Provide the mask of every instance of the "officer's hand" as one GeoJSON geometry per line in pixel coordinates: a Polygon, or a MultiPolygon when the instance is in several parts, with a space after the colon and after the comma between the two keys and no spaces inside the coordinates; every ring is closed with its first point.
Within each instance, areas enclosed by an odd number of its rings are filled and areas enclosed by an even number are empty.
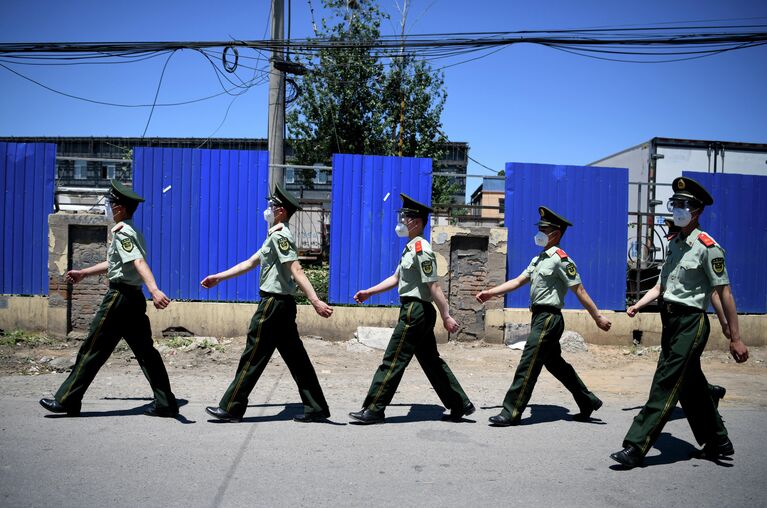
{"type": "Polygon", "coordinates": [[[331,316],[333,312],[333,308],[326,303],[318,299],[314,302],[312,304],[314,308],[318,315],[322,317],[327,318],[331,316]]]}
{"type": "Polygon", "coordinates": [[[65,273],[65,277],[68,282],[75,284],[79,283],[85,276],[81,270],[71,270],[65,273]]]}
{"type": "Polygon", "coordinates": [[[443,321],[443,325],[446,330],[451,333],[456,333],[459,329],[460,327],[456,320],[450,316],[447,316],[443,321]]]}
{"type": "Polygon", "coordinates": [[[215,275],[209,275],[204,278],[201,282],[201,286],[206,287],[204,288],[209,289],[215,286],[221,282],[221,278],[215,275]]]}
{"type": "Polygon", "coordinates": [[[611,322],[606,318],[602,315],[601,314],[597,316],[596,320],[595,320],[597,325],[600,329],[604,331],[608,331],[611,327],[611,322]]]}
{"type": "Polygon", "coordinates": [[[630,306],[626,311],[627,315],[632,318],[637,314],[638,310],[636,306],[630,306]]]}
{"type": "Polygon", "coordinates": [[[726,338],[731,340],[731,335],[728,323],[722,323],[722,330],[723,334],[726,338]]]}
{"type": "Polygon", "coordinates": [[[742,363],[748,360],[749,355],[747,346],[740,340],[730,341],[730,353],[737,363],[742,363]]]}
{"type": "Polygon", "coordinates": [[[366,290],[361,290],[356,293],[355,294],[353,298],[358,303],[362,303],[368,299],[372,294],[370,291],[366,290]]]}
{"type": "Polygon", "coordinates": [[[155,308],[161,310],[166,308],[170,304],[170,300],[161,290],[157,289],[156,291],[152,293],[152,297],[155,308]]]}
{"type": "Polygon", "coordinates": [[[480,292],[475,295],[476,300],[481,303],[483,303],[493,298],[493,295],[489,294],[490,293],[486,290],[480,292]]]}

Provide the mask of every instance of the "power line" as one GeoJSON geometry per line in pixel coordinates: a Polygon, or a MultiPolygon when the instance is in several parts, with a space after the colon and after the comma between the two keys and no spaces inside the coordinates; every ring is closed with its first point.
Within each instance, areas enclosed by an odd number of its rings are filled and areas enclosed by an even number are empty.
{"type": "Polygon", "coordinates": [[[499,171],[500,170],[497,170],[493,169],[486,165],[478,161],[467,154],[467,158],[482,167],[498,175],[499,171]]]}
{"type": "Polygon", "coordinates": [[[145,135],[151,121],[155,107],[157,103],[157,98],[158,98],[162,82],[166,69],[172,57],[175,53],[175,51],[169,54],[165,62],[160,75],[155,95],[152,106],[150,110],[146,125],[141,137],[143,139],[145,135]]]}
{"type": "Polygon", "coordinates": [[[60,95],[79,100],[95,104],[116,107],[131,108],[156,107],[166,107],[187,105],[208,100],[224,95],[227,91],[223,91],[215,94],[195,99],[167,103],[145,104],[133,104],[117,103],[92,99],[72,94],[55,89],[23,74],[1,63],[0,67],[4,68],[10,72],[47,90],[60,95]]]}

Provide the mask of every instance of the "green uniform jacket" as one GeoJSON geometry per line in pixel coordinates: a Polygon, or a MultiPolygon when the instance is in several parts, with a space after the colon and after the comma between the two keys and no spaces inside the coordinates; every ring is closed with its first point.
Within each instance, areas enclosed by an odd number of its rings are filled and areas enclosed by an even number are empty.
{"type": "Polygon", "coordinates": [[[582,283],[575,264],[563,250],[557,246],[553,246],[543,251],[537,256],[533,258],[528,266],[520,275],[530,279],[530,306],[542,305],[551,306],[561,309],[564,304],[564,299],[568,288],[582,283]]]}
{"type": "Polygon", "coordinates": [[[133,263],[136,259],[146,259],[146,245],[143,235],[135,229],[133,221],[129,219],[116,224],[112,229],[113,237],[107,253],[108,268],[107,275],[110,282],[127,284],[134,286],[141,286],[143,282],[133,263]]]}
{"type": "Polygon", "coordinates": [[[261,290],[270,293],[290,295],[296,295],[296,284],[292,277],[289,268],[282,263],[298,260],[297,250],[291,232],[286,224],[278,224],[270,229],[267,237],[258,252],[261,266],[260,285],[261,290]]]}
{"type": "Polygon", "coordinates": [[[429,242],[420,236],[416,237],[409,241],[404,250],[396,272],[399,277],[398,290],[400,297],[413,297],[428,302],[432,302],[432,297],[429,284],[437,281],[436,266],[436,259],[429,242]]]}
{"type": "Polygon", "coordinates": [[[669,243],[668,254],[661,270],[660,282],[664,300],[670,302],[706,310],[709,306],[711,294],[715,286],[728,285],[729,280],[725,264],[724,251],[715,241],[697,228],[685,237],[679,235],[669,243]]]}

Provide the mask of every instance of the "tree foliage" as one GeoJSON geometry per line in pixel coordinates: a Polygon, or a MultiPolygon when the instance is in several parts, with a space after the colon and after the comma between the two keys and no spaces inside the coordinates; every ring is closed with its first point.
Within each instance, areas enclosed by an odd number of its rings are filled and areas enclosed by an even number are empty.
{"type": "MultiPolygon", "coordinates": [[[[357,0],[350,9],[347,0],[322,0],[330,16],[322,19],[315,36],[344,44],[341,48],[321,49],[315,58],[306,57],[302,61],[310,70],[297,81],[301,92],[287,115],[288,134],[297,164],[330,163],[332,153],[346,153],[430,157],[435,163],[444,157],[442,146],[446,139],[441,130],[441,114],[447,97],[442,73],[432,70],[427,63],[405,53],[386,62],[373,56],[362,45],[376,41],[380,36],[381,22],[387,19],[374,0],[357,0]]],[[[432,201],[442,202],[458,189],[444,181],[436,186],[432,201]]],[[[435,176],[434,182],[444,179],[435,176]]]]}

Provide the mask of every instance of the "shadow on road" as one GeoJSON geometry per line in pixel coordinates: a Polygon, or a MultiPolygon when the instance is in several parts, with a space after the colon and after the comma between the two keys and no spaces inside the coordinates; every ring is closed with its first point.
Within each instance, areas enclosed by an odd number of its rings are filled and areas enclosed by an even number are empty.
{"type": "MultiPolygon", "coordinates": [[[[81,411],[79,418],[109,417],[118,416],[127,416],[144,415],[145,410],[147,410],[150,404],[143,404],[129,409],[120,409],[101,411],[81,411]]],[[[149,401],[151,404],[152,398],[140,397],[104,397],[102,400],[149,401]]],[[[175,420],[185,424],[196,423],[196,421],[187,419],[182,413],[173,418],[166,418],[175,420]]],[[[73,418],[65,414],[47,414],[43,417],[52,419],[61,418],[73,418]]],[[[180,408],[188,404],[189,401],[185,399],[177,399],[177,403],[180,408]]]]}
{"type": "MultiPolygon", "coordinates": [[[[693,459],[701,459],[699,448],[688,442],[675,437],[667,432],[663,432],[654,445],[654,449],[658,450],[660,454],[646,456],[642,467],[646,467],[671,464],[680,462],[684,462],[693,459]]],[[[732,460],[730,457],[725,457],[711,461],[722,467],[733,467],[732,460]]],[[[609,469],[619,471],[628,469],[619,464],[612,464],[609,469]]]]}
{"type": "MultiPolygon", "coordinates": [[[[289,421],[299,414],[303,414],[303,405],[298,403],[276,404],[270,404],[262,404],[248,405],[248,408],[258,408],[265,409],[279,407],[283,409],[276,414],[263,414],[255,416],[249,416],[243,417],[239,423],[261,423],[268,422],[289,421]]],[[[338,422],[328,419],[320,422],[314,422],[314,424],[343,425],[347,424],[338,422]]],[[[221,424],[232,423],[213,418],[208,418],[208,423],[221,424]]]]}

